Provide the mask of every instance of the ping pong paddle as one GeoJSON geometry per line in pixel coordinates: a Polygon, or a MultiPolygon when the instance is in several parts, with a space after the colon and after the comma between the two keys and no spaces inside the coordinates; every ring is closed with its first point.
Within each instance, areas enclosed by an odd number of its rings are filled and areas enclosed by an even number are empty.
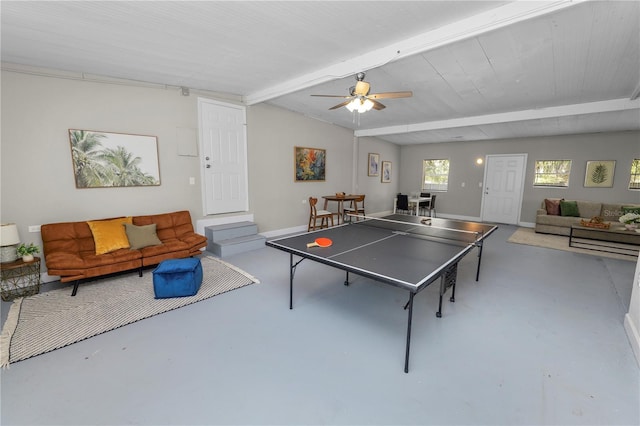
{"type": "Polygon", "coordinates": [[[332,240],[328,238],[324,237],[318,237],[320,238],[316,238],[314,242],[310,243],[307,244],[307,248],[316,247],[328,247],[332,245],[332,240]]]}

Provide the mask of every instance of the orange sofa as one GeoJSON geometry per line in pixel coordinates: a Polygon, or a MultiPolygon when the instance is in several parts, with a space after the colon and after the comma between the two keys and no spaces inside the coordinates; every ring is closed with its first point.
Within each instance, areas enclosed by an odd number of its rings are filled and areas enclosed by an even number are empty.
{"type": "Polygon", "coordinates": [[[60,276],[61,283],[75,281],[72,297],[76,294],[81,280],[127,270],[138,269],[141,277],[143,267],[158,264],[165,259],[184,258],[200,254],[200,250],[208,245],[206,237],[195,233],[189,211],[179,211],[177,212],[144,216],[134,216],[128,220],[139,229],[149,228],[144,225],[155,225],[155,234],[156,244],[138,248],[120,248],[106,253],[96,254],[96,243],[89,222],[113,221],[113,219],[45,224],[41,226],[44,259],[49,275],[60,276]]]}

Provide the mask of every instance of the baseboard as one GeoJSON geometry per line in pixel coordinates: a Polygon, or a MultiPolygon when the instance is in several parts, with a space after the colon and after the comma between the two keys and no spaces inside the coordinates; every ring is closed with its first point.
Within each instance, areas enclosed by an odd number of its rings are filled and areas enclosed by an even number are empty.
{"type": "Polygon", "coordinates": [[[630,315],[627,313],[624,318],[624,327],[630,343],[632,347],[635,357],[639,367],[640,367],[640,331],[636,328],[630,315]]]}
{"type": "Polygon", "coordinates": [[[50,275],[46,272],[42,272],[41,275],[41,283],[46,283],[50,282],[59,281],[61,277],[57,276],[52,276],[50,275]]]}
{"type": "MultiPolygon", "coordinates": [[[[259,233],[268,238],[272,238],[297,233],[306,232],[307,228],[307,224],[294,227],[259,233]]],[[[480,222],[481,218],[477,217],[445,214],[436,214],[437,218],[461,220],[465,221],[480,222]]],[[[385,211],[367,214],[370,217],[384,217],[393,214],[393,211],[389,210],[390,211],[385,211]]],[[[534,227],[534,224],[524,223],[519,223],[520,226],[534,227]]]]}
{"type": "Polygon", "coordinates": [[[307,230],[307,225],[302,225],[294,227],[271,231],[263,232],[259,234],[267,238],[272,238],[292,234],[296,234],[308,231],[307,230]]]}

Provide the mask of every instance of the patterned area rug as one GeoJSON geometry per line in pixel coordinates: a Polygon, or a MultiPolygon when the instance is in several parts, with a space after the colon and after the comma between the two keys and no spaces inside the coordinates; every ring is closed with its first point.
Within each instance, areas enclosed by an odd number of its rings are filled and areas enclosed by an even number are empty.
{"type": "Polygon", "coordinates": [[[153,276],[151,271],[145,271],[144,277],[139,277],[137,272],[113,278],[106,278],[81,284],[75,297],[70,296],[71,288],[58,289],[14,300],[0,336],[0,365],[4,367],[12,363],[60,348],[143,319],[207,299],[222,293],[255,283],[260,283],[257,279],[232,265],[213,257],[201,257],[204,279],[198,292],[195,296],[164,299],[154,299],[153,276]]]}
{"type": "Polygon", "coordinates": [[[597,251],[573,247],[569,247],[569,237],[557,235],[536,233],[533,228],[518,228],[507,241],[513,243],[528,245],[566,251],[591,255],[595,256],[606,257],[631,261],[637,261],[637,257],[627,255],[597,251]]]}

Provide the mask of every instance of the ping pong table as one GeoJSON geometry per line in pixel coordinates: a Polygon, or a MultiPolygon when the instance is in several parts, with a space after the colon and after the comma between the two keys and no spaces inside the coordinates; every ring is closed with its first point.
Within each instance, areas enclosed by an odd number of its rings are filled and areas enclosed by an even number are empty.
{"type": "Polygon", "coordinates": [[[405,307],[408,311],[404,372],[408,373],[414,296],[440,278],[439,306],[436,316],[441,317],[443,295],[451,288],[450,302],[454,302],[458,262],[474,248],[478,249],[476,282],[479,278],[484,239],[497,229],[496,225],[437,218],[429,218],[398,214],[394,214],[380,218],[367,217],[363,220],[352,221],[330,228],[266,241],[266,245],[290,253],[290,281],[289,308],[293,309],[293,285],[296,268],[303,260],[308,259],[346,271],[345,285],[349,285],[349,272],[409,291],[409,299],[405,307]],[[320,237],[330,238],[333,243],[328,247],[307,247],[309,243],[320,237]]]}

